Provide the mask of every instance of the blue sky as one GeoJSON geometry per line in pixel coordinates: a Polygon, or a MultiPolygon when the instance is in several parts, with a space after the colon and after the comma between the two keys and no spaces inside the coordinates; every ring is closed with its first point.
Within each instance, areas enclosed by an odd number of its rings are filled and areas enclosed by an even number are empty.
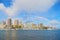
{"type": "Polygon", "coordinates": [[[56,24],[57,27],[60,28],[59,25],[60,27],[60,0],[0,0],[0,19],[3,20],[8,18],[9,17],[14,18],[12,19],[17,18],[18,18],[22,20],[24,21],[22,22],[33,22],[38,24],[39,23],[44,23],[45,25],[56,24]]]}

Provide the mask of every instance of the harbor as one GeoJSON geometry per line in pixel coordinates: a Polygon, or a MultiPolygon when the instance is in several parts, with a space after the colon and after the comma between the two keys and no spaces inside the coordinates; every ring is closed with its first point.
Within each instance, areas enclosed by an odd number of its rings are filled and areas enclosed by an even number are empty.
{"type": "Polygon", "coordinates": [[[1,30],[0,33],[0,39],[3,40],[59,40],[60,38],[58,37],[60,37],[59,33],[60,35],[60,31],[58,30],[1,30]]]}

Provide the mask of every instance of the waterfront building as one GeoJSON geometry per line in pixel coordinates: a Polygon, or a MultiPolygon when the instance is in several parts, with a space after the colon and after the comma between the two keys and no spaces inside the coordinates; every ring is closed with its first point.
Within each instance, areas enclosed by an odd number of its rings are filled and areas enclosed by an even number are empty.
{"type": "Polygon", "coordinates": [[[24,28],[24,24],[21,20],[19,23],[19,26],[22,30],[24,28]]]}
{"type": "Polygon", "coordinates": [[[19,20],[17,19],[14,20],[14,25],[19,25],[19,20]]]}
{"type": "Polygon", "coordinates": [[[4,29],[6,25],[6,22],[4,21],[2,21],[0,25],[0,29],[4,29]]]}
{"type": "Polygon", "coordinates": [[[31,30],[32,29],[31,24],[32,23],[25,23],[23,30],[31,30]]]}
{"type": "Polygon", "coordinates": [[[33,30],[38,30],[38,28],[36,24],[32,23],[31,25],[33,30]]]}
{"type": "Polygon", "coordinates": [[[7,27],[5,27],[9,29],[12,28],[12,19],[10,18],[8,18],[6,22],[7,27]]]}
{"type": "Polygon", "coordinates": [[[42,29],[43,27],[43,23],[39,23],[41,24],[38,24],[39,29],[42,29]]]}

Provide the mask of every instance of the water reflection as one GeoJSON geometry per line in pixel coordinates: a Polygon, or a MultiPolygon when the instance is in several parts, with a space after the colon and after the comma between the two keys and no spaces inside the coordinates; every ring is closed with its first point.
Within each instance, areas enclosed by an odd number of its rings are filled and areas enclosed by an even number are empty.
{"type": "Polygon", "coordinates": [[[17,40],[16,30],[12,31],[12,35],[11,33],[12,37],[11,35],[12,39],[13,40],[17,40]]]}
{"type": "Polygon", "coordinates": [[[3,30],[1,31],[0,32],[0,40],[60,40],[60,30],[50,30],[52,31],[46,30],[36,30],[38,31],[34,30],[3,30]]]}
{"type": "Polygon", "coordinates": [[[10,30],[6,30],[6,40],[10,40],[10,35],[11,37],[10,33],[10,30]]]}
{"type": "Polygon", "coordinates": [[[16,30],[6,30],[6,40],[17,40],[16,30]]]}

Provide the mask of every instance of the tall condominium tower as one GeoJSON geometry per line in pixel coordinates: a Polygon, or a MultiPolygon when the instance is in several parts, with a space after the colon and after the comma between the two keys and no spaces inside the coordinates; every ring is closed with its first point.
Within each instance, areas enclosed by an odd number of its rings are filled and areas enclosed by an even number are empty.
{"type": "Polygon", "coordinates": [[[17,19],[14,20],[14,25],[19,25],[19,20],[17,19]]]}
{"type": "Polygon", "coordinates": [[[5,25],[6,25],[6,22],[4,20],[2,24],[5,25]]]}
{"type": "Polygon", "coordinates": [[[7,27],[10,28],[12,27],[12,22],[11,18],[8,18],[6,22],[7,27]]]}
{"type": "Polygon", "coordinates": [[[39,29],[42,29],[43,25],[43,23],[39,23],[41,24],[38,24],[39,29]]]}

